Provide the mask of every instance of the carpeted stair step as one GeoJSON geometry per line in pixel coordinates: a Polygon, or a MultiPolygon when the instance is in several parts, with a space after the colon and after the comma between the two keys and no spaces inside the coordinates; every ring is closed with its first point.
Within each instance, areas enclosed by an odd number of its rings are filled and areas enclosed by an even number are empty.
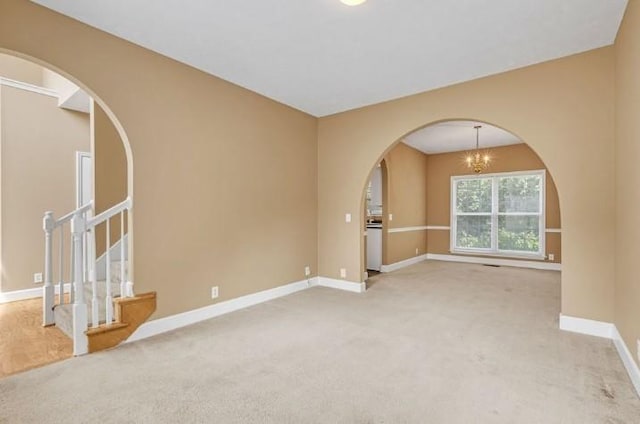
{"type": "MultiPolygon", "coordinates": [[[[54,306],[54,316],[55,324],[63,333],[72,338],[72,310],[73,306],[70,304],[63,304],[54,306]]],[[[106,286],[105,281],[97,281],[98,314],[100,323],[105,323],[106,317],[106,286]]],[[[92,284],[89,282],[85,282],[83,291],[85,303],[87,304],[87,315],[90,321],[92,314],[92,284]]],[[[112,279],[111,287],[112,297],[117,298],[120,294],[120,288],[119,279],[116,284],[112,279]]]]}

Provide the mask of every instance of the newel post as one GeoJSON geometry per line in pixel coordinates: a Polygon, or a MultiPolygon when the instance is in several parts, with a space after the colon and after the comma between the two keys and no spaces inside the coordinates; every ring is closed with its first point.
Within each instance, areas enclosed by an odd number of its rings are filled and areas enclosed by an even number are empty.
{"type": "Polygon", "coordinates": [[[84,299],[83,250],[82,238],[85,231],[86,223],[81,213],[75,213],[71,221],[72,242],[74,255],[73,265],[74,273],[73,289],[74,291],[73,316],[73,352],[75,356],[88,353],[88,340],[85,332],[88,327],[88,309],[84,299]]]}
{"type": "Polygon", "coordinates": [[[43,298],[43,326],[54,325],[54,315],[53,310],[55,298],[55,294],[54,287],[52,283],[52,233],[54,229],[55,222],[52,211],[46,211],[43,220],[43,229],[45,233],[45,262],[44,275],[43,298]]]}

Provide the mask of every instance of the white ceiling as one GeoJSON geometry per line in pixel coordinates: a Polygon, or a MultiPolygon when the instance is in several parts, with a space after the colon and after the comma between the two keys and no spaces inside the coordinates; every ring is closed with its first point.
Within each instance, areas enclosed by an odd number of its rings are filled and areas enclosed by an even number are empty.
{"type": "Polygon", "coordinates": [[[476,133],[474,126],[481,125],[482,127],[479,131],[479,149],[503,146],[522,143],[520,139],[512,133],[491,125],[485,123],[474,121],[447,121],[428,126],[412,133],[405,137],[403,142],[427,154],[435,154],[440,153],[471,150],[475,149],[476,133]]]}
{"type": "Polygon", "coordinates": [[[244,0],[240,1],[182,0],[33,0],[38,3],[145,47],[178,60],[316,116],[323,116],[468,80],[604,46],[613,43],[628,0],[369,0],[361,6],[349,7],[336,0],[244,0]]]}

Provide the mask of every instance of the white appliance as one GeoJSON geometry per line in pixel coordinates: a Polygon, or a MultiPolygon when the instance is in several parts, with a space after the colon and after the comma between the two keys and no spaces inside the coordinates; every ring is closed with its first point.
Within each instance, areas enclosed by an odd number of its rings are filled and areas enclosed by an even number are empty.
{"type": "Polygon", "coordinates": [[[371,270],[380,271],[382,263],[382,224],[378,225],[367,225],[367,264],[366,269],[371,270]]]}

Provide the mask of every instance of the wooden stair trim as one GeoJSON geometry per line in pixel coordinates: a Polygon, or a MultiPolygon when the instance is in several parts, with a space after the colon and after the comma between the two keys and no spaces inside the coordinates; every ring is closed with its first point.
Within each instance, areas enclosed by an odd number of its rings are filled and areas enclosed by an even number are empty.
{"type": "Polygon", "coordinates": [[[118,322],[115,322],[109,325],[105,324],[101,324],[97,327],[88,329],[85,333],[88,336],[94,336],[94,335],[106,332],[113,331],[126,327],[130,324],[118,322]]]}
{"type": "Polygon", "coordinates": [[[89,353],[110,348],[116,346],[125,340],[143,323],[152,315],[156,308],[156,292],[150,292],[127,298],[118,298],[114,299],[114,309],[116,320],[113,324],[104,324],[86,331],[89,345],[89,353]]]}
{"type": "Polygon", "coordinates": [[[131,297],[117,297],[113,299],[115,305],[116,304],[120,304],[133,303],[141,301],[146,299],[155,298],[156,296],[156,292],[147,292],[149,293],[145,293],[131,297]]]}

